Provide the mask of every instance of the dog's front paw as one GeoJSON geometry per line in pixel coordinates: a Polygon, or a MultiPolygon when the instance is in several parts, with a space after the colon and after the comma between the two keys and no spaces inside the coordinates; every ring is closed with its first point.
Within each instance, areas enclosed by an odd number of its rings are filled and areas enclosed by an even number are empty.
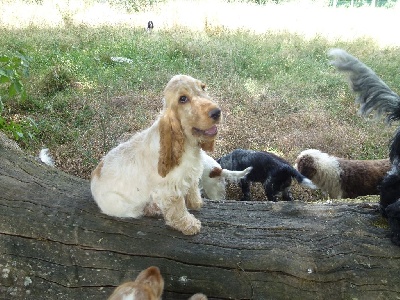
{"type": "Polygon", "coordinates": [[[193,235],[199,233],[201,228],[201,222],[197,219],[191,214],[188,214],[175,226],[174,227],[179,230],[184,234],[187,235],[193,235]]]}
{"type": "Polygon", "coordinates": [[[162,212],[159,206],[155,203],[150,203],[146,205],[143,211],[143,215],[150,217],[154,217],[161,216],[162,214],[162,212]]]}
{"type": "Polygon", "coordinates": [[[187,219],[187,224],[182,229],[182,233],[186,235],[193,235],[199,233],[201,228],[201,222],[194,217],[193,215],[189,215],[187,219]]]}
{"type": "Polygon", "coordinates": [[[187,201],[187,208],[193,210],[198,210],[202,207],[204,203],[202,199],[201,198],[194,200],[192,199],[191,201],[187,201]]]}

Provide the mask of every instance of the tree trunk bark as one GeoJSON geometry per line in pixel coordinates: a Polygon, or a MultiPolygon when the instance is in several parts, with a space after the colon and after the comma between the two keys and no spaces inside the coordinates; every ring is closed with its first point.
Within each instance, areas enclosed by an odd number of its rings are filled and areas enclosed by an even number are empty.
{"type": "Polygon", "coordinates": [[[338,203],[268,202],[206,201],[204,207],[194,215],[203,223],[200,235],[186,236],[167,227],[162,219],[151,218],[133,219],[117,219],[100,213],[90,194],[89,182],[66,174],[54,168],[44,166],[20,152],[6,149],[0,142],[0,299],[106,299],[118,284],[134,278],[142,270],[152,265],[158,266],[165,280],[163,299],[185,299],[199,291],[214,299],[398,299],[400,292],[400,249],[389,241],[387,229],[375,206],[357,203],[338,203]]]}

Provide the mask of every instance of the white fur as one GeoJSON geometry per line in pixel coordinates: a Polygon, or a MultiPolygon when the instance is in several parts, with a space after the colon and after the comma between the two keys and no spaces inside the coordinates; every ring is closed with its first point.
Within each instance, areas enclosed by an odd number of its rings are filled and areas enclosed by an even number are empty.
{"type": "Polygon", "coordinates": [[[134,136],[129,140],[112,149],[103,160],[103,165],[100,177],[93,177],[91,183],[91,189],[95,200],[103,212],[109,215],[119,217],[128,217],[137,218],[142,216],[145,206],[152,203],[156,204],[162,211],[165,204],[162,200],[166,198],[171,198],[176,196],[183,197],[187,194],[190,187],[194,184],[198,184],[199,177],[201,176],[203,168],[200,155],[200,148],[192,144],[187,144],[183,155],[181,164],[175,167],[165,178],[161,177],[158,173],[150,170],[157,170],[157,165],[159,157],[160,144],[159,129],[158,130],[159,118],[155,123],[149,128],[134,136]]]}
{"type": "Polygon", "coordinates": [[[200,187],[205,197],[215,200],[224,200],[226,195],[226,181],[230,181],[235,182],[248,174],[252,169],[252,167],[249,167],[242,171],[233,171],[221,168],[220,164],[211,157],[204,151],[202,149],[201,154],[203,166],[204,167],[202,176],[200,182],[200,187]],[[209,173],[215,168],[222,169],[221,174],[222,175],[211,178],[209,173]]]}
{"type": "Polygon", "coordinates": [[[136,292],[134,288],[132,291],[132,293],[123,296],[122,300],[137,300],[135,299],[140,300],[135,296],[135,292],[136,292]]]}
{"type": "Polygon", "coordinates": [[[54,161],[51,156],[48,148],[42,148],[39,154],[39,159],[44,163],[47,165],[54,167],[55,165],[54,161]]]}
{"type": "Polygon", "coordinates": [[[220,110],[213,101],[209,99],[201,82],[185,75],[177,75],[172,78],[164,91],[165,96],[164,108],[159,117],[152,126],[134,135],[127,141],[119,145],[108,153],[92,173],[91,186],[92,195],[103,213],[112,216],[138,218],[144,215],[150,216],[163,215],[168,225],[188,235],[197,234],[200,230],[202,223],[189,213],[188,209],[200,209],[203,204],[199,188],[199,182],[203,169],[201,154],[201,149],[204,139],[213,143],[216,133],[206,136],[206,130],[211,129],[216,132],[215,124],[219,122],[220,110]],[[179,161],[164,173],[160,163],[169,159],[172,155],[166,154],[169,144],[162,143],[176,136],[174,128],[182,128],[182,140],[172,145],[179,150],[179,161]],[[171,123],[166,123],[164,118],[171,117],[173,111],[176,124],[173,129],[171,123]],[[185,95],[187,101],[181,103],[177,102],[185,95]],[[217,110],[218,116],[210,115],[217,110]],[[168,135],[170,129],[172,134],[168,135]]]}
{"type": "MultiPolygon", "coordinates": [[[[313,157],[315,164],[319,167],[317,174],[312,178],[312,182],[316,185],[323,191],[327,191],[330,197],[338,199],[342,198],[342,190],[340,182],[340,176],[341,170],[340,165],[336,157],[335,157],[316,149],[307,149],[300,153],[297,159],[305,155],[309,155],[313,157]]],[[[297,169],[297,163],[293,166],[297,169]]]]}

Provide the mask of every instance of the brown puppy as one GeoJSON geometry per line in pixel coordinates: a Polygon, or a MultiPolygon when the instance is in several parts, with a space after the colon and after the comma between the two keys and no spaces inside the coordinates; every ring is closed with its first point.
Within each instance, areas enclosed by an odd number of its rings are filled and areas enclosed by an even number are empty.
{"type": "MultiPolygon", "coordinates": [[[[164,280],[162,276],[158,267],[152,266],[139,273],[138,277],[133,281],[127,282],[117,287],[112,294],[107,300],[160,300],[163,292],[164,284],[164,280]]],[[[189,300],[207,300],[207,298],[204,294],[198,293],[189,298],[189,300]]]]}
{"type": "Polygon", "coordinates": [[[164,286],[164,282],[158,267],[152,266],[140,272],[135,281],[126,282],[117,287],[112,294],[107,300],[121,300],[125,299],[136,300],[157,300],[161,299],[162,294],[164,286]]]}
{"type": "Polygon", "coordinates": [[[390,169],[391,165],[389,159],[373,160],[349,160],[332,156],[315,149],[308,149],[301,152],[297,158],[294,167],[302,174],[311,180],[322,190],[328,193],[330,197],[338,199],[343,198],[355,198],[359,196],[370,195],[379,195],[378,187],[386,174],[390,169]]]}

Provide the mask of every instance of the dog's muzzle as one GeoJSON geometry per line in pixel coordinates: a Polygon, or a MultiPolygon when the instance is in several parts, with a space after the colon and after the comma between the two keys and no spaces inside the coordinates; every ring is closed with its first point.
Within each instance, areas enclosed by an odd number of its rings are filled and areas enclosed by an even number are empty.
{"type": "Polygon", "coordinates": [[[221,109],[217,108],[214,109],[209,112],[209,117],[215,120],[216,121],[218,121],[220,119],[221,115],[221,109]]]}

